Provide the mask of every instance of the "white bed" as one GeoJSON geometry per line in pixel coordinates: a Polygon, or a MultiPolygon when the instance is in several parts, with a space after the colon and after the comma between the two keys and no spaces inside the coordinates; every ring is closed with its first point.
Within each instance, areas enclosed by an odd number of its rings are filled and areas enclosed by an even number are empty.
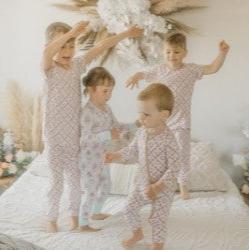
{"type": "MultiPolygon", "coordinates": [[[[125,236],[129,233],[128,228],[122,216],[122,210],[126,197],[118,195],[111,196],[105,206],[105,211],[115,215],[104,222],[96,225],[104,228],[101,232],[90,234],[75,232],[67,232],[67,213],[64,205],[61,214],[60,223],[62,232],[55,234],[48,234],[44,232],[45,226],[46,191],[48,186],[48,177],[36,176],[30,169],[10,188],[0,197],[0,232],[23,239],[49,250],[115,250],[122,249],[119,242],[125,236]]],[[[249,209],[244,203],[237,189],[229,177],[227,177],[228,185],[228,192],[196,192],[192,194],[193,199],[186,201],[182,201],[176,194],[169,220],[168,250],[249,250],[249,209]]],[[[146,249],[150,242],[149,231],[149,226],[145,219],[144,224],[146,236],[144,241],[133,249],[146,249]]],[[[148,215],[149,207],[147,207],[141,212],[144,218],[148,215]]],[[[66,191],[61,202],[65,205],[66,197],[66,191]]]]}

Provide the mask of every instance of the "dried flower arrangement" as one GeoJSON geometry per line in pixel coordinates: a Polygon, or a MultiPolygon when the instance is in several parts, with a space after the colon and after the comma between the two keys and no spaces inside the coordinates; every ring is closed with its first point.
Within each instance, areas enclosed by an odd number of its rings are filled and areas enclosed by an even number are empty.
{"type": "Polygon", "coordinates": [[[113,55],[124,60],[130,60],[137,61],[139,63],[148,63],[158,61],[161,59],[161,52],[160,48],[162,44],[164,37],[167,33],[178,31],[188,33],[192,32],[194,29],[172,18],[173,14],[186,10],[203,8],[204,7],[200,0],[125,0],[71,0],[69,4],[62,4],[58,3],[53,5],[59,8],[72,12],[77,12],[82,13],[82,19],[86,20],[90,22],[89,28],[79,40],[80,48],[83,50],[87,50],[95,44],[112,34],[118,33],[126,30],[128,26],[136,25],[144,29],[144,35],[142,38],[135,40],[131,39],[120,42],[117,46],[106,51],[101,60],[100,64],[104,64],[108,58],[109,58],[113,55]]]}

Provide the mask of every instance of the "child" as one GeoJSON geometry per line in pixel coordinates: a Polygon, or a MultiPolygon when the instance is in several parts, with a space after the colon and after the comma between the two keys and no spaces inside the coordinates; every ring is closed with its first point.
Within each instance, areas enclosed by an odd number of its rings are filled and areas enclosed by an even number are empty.
{"type": "Polygon", "coordinates": [[[104,167],[104,154],[111,139],[117,139],[118,137],[120,126],[107,103],[111,97],[112,92],[115,82],[114,78],[107,70],[102,67],[97,67],[90,70],[87,75],[83,79],[83,84],[85,87],[85,94],[89,94],[89,100],[82,110],[81,115],[81,128],[80,151],[80,167],[86,190],[86,197],[84,202],[82,201],[80,216],[80,231],[94,232],[99,230],[89,226],[89,219],[90,213],[93,213],[92,218],[93,219],[101,220],[106,218],[110,215],[100,213],[111,187],[109,168],[104,167]]]}
{"type": "Polygon", "coordinates": [[[184,35],[179,33],[176,33],[167,38],[165,44],[165,53],[166,63],[161,65],[156,66],[147,72],[138,72],[127,81],[127,86],[131,86],[132,88],[139,83],[137,82],[143,79],[147,81],[159,81],[169,87],[172,91],[175,97],[175,107],[171,118],[168,123],[168,125],[175,135],[178,142],[181,153],[182,161],[182,167],[178,179],[180,186],[181,197],[188,200],[189,196],[187,185],[188,181],[188,175],[190,168],[190,162],[191,122],[191,99],[195,81],[199,79],[204,75],[216,73],[223,64],[230,47],[223,41],[219,44],[219,53],[216,59],[209,65],[202,65],[183,63],[183,60],[187,54],[186,43],[186,39],[184,35]]]}
{"type": "Polygon", "coordinates": [[[122,33],[115,35],[104,40],[88,51],[83,57],[73,58],[75,53],[75,38],[81,34],[85,29],[88,23],[86,22],[80,22],[72,28],[68,24],[57,22],[50,25],[46,31],[47,45],[43,53],[43,69],[46,75],[45,96],[44,138],[45,145],[48,155],[48,164],[51,171],[51,184],[48,193],[48,232],[57,232],[57,221],[60,199],[63,191],[64,183],[63,176],[64,174],[69,187],[69,206],[71,217],[71,229],[75,229],[78,225],[78,217],[80,202],[80,177],[78,165],[79,144],[80,132],[80,108],[81,102],[80,77],[88,64],[105,50],[115,45],[120,41],[129,37],[137,37],[142,34],[142,30],[134,27],[122,33]]]}
{"type": "Polygon", "coordinates": [[[131,247],[143,238],[143,234],[141,226],[141,220],[139,216],[139,210],[146,204],[151,203],[152,207],[151,215],[149,220],[152,226],[152,239],[153,243],[152,250],[159,250],[163,248],[167,231],[167,222],[168,216],[173,199],[176,186],[176,180],[180,167],[178,147],[177,143],[173,134],[166,126],[166,121],[172,112],[173,104],[173,96],[169,88],[162,84],[156,83],[150,85],[138,95],[141,128],[138,131],[132,143],[127,147],[116,153],[106,153],[106,161],[108,163],[119,160],[127,160],[134,157],[138,158],[139,167],[136,179],[134,191],[128,199],[128,204],[125,210],[125,214],[129,224],[133,231],[133,235],[122,243],[125,248],[131,247]]]}

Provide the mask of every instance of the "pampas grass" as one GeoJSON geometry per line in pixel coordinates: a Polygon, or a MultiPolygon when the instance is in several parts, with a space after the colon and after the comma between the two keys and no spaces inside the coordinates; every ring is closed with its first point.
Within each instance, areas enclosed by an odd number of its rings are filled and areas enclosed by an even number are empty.
{"type": "MultiPolygon", "coordinates": [[[[85,38],[83,49],[82,47],[81,50],[87,50],[93,47],[95,43],[97,35],[97,32],[90,32],[87,36],[86,40],[85,38]]],[[[81,42],[83,40],[82,38],[81,42]]]]}
{"type": "Polygon", "coordinates": [[[5,115],[7,120],[7,127],[13,132],[15,141],[16,147],[25,151],[34,151],[33,144],[36,150],[40,151],[42,150],[41,135],[40,133],[34,134],[36,133],[32,131],[40,131],[41,124],[40,103],[34,103],[34,99],[23,91],[20,87],[16,81],[10,81],[7,85],[4,100],[5,115]]]}
{"type": "Polygon", "coordinates": [[[101,57],[100,62],[100,66],[103,66],[108,59],[110,57],[114,50],[113,46],[112,48],[109,48],[105,53],[104,51],[104,55],[101,57]]]}
{"type": "Polygon", "coordinates": [[[33,100],[33,107],[32,126],[32,130],[31,134],[32,142],[32,150],[35,151],[42,152],[43,148],[42,137],[42,124],[43,119],[42,100],[41,96],[35,96],[33,100]]]}
{"type": "Polygon", "coordinates": [[[86,1],[76,0],[77,1],[72,0],[70,4],[66,4],[56,3],[51,5],[53,6],[67,11],[82,12],[83,12],[87,14],[91,14],[98,15],[97,10],[96,12],[96,7],[98,0],[90,0],[86,1]]]}
{"type": "Polygon", "coordinates": [[[159,0],[155,1],[151,1],[152,3],[152,4],[150,9],[153,14],[158,15],[167,15],[185,10],[200,8],[203,8],[203,5],[201,5],[199,0],[159,0]]]}
{"type": "MultiPolygon", "coordinates": [[[[166,18],[166,21],[171,23],[172,25],[173,23],[173,27],[174,27],[172,32],[180,32],[178,31],[189,34],[194,34],[192,33],[196,32],[196,28],[195,30],[193,27],[186,25],[181,22],[178,21],[174,19],[168,18],[166,18]]],[[[169,33],[170,35],[170,32],[169,33]]]]}
{"type": "Polygon", "coordinates": [[[7,86],[6,88],[6,92],[4,100],[5,100],[4,106],[5,106],[6,117],[7,121],[7,127],[11,129],[14,134],[15,142],[17,144],[18,148],[22,148],[23,149],[29,147],[26,145],[30,143],[26,142],[25,141],[25,130],[25,126],[22,122],[23,117],[22,112],[23,114],[23,107],[22,109],[23,104],[21,90],[18,84],[14,81],[10,81],[7,86]]]}

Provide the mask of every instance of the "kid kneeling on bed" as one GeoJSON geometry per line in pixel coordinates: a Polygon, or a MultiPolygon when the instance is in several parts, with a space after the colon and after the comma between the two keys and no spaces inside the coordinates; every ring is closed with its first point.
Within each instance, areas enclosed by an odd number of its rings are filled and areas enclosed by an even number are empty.
{"type": "Polygon", "coordinates": [[[151,204],[152,208],[151,214],[149,221],[152,226],[152,250],[158,250],[163,249],[167,233],[167,222],[170,209],[176,188],[177,178],[180,168],[180,159],[178,146],[175,138],[172,132],[167,128],[166,121],[172,112],[174,99],[172,93],[169,88],[162,84],[158,83],[152,83],[138,95],[138,101],[140,116],[140,122],[142,126],[137,132],[134,139],[130,145],[115,153],[106,153],[106,162],[109,163],[120,160],[127,160],[131,158],[136,157],[139,163],[139,167],[136,178],[135,187],[128,199],[128,203],[125,209],[125,213],[128,222],[133,232],[132,236],[121,243],[126,248],[133,246],[144,237],[141,225],[141,219],[139,215],[139,210],[147,204],[151,204]]]}

